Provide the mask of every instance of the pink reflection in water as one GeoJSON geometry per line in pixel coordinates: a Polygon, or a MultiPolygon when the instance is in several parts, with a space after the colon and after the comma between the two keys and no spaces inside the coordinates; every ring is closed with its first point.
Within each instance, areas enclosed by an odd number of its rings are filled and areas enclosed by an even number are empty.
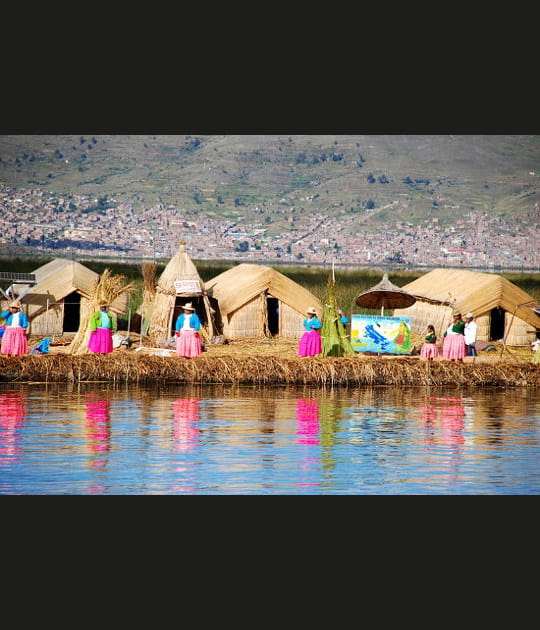
{"type": "Polygon", "coordinates": [[[26,403],[25,398],[22,393],[13,391],[6,393],[0,395],[0,458],[7,461],[16,461],[21,451],[20,444],[20,429],[24,424],[26,417],[26,403]]]}
{"type": "MultiPolygon", "coordinates": [[[[93,393],[86,396],[86,421],[85,426],[87,434],[88,447],[92,455],[98,456],[106,454],[110,449],[111,428],[110,425],[110,401],[97,398],[93,393]]],[[[105,466],[106,462],[104,458],[92,460],[91,467],[101,467],[105,466]]]]}
{"type": "MultiPolygon", "coordinates": [[[[297,428],[296,432],[298,444],[309,445],[319,445],[319,440],[320,423],[319,420],[319,405],[317,400],[309,399],[297,399],[296,412],[297,428]]],[[[300,460],[300,470],[304,473],[308,473],[319,464],[319,457],[307,456],[300,460]]],[[[319,482],[298,481],[297,486],[302,487],[307,487],[320,486],[319,482]]]]}
{"type": "Polygon", "coordinates": [[[179,399],[175,400],[173,408],[174,421],[173,428],[173,449],[177,452],[186,452],[194,449],[198,445],[200,431],[196,425],[200,417],[200,411],[199,407],[200,401],[198,398],[187,398],[185,399],[179,399]]]}
{"type": "Polygon", "coordinates": [[[297,423],[297,429],[296,434],[299,436],[297,440],[299,444],[319,444],[319,408],[317,400],[307,399],[297,399],[296,415],[297,423]]]}

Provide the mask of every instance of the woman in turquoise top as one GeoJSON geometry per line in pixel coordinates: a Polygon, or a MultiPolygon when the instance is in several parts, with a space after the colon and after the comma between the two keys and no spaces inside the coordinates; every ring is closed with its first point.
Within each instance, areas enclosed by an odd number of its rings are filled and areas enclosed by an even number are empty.
{"type": "Polygon", "coordinates": [[[199,356],[202,352],[202,345],[199,333],[201,326],[201,322],[191,302],[186,304],[182,307],[184,312],[178,316],[175,327],[176,341],[176,351],[178,355],[187,358],[199,356]]]}
{"type": "Polygon", "coordinates": [[[27,335],[29,326],[29,322],[27,316],[22,310],[22,304],[18,301],[14,301],[9,304],[9,309],[1,313],[1,319],[5,320],[5,330],[2,339],[0,350],[3,354],[12,355],[20,355],[28,353],[28,344],[27,335]]]}
{"type": "Polygon", "coordinates": [[[319,331],[323,327],[317,316],[316,308],[310,307],[306,313],[309,316],[303,321],[303,325],[306,331],[302,336],[299,343],[298,352],[298,356],[314,356],[322,353],[322,339],[319,331]]]}

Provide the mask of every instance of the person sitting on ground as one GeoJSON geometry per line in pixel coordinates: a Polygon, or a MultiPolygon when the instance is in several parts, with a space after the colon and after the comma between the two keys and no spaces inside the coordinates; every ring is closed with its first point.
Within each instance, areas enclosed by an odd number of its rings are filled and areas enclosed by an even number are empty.
{"type": "Polygon", "coordinates": [[[22,310],[22,305],[20,301],[14,301],[9,304],[8,310],[1,313],[1,317],[5,321],[5,328],[1,343],[0,350],[1,353],[14,356],[28,354],[28,344],[27,335],[29,326],[29,322],[27,316],[22,310]]]}

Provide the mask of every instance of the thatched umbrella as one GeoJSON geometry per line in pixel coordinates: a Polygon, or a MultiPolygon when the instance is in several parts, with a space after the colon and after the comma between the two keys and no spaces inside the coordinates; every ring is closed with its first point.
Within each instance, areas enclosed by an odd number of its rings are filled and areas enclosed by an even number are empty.
{"type": "Polygon", "coordinates": [[[383,279],[378,284],[367,290],[359,294],[355,299],[356,305],[371,309],[376,309],[381,308],[381,316],[384,315],[384,308],[390,309],[399,308],[406,308],[413,305],[416,301],[416,297],[403,290],[389,281],[387,273],[384,273],[383,279]]]}

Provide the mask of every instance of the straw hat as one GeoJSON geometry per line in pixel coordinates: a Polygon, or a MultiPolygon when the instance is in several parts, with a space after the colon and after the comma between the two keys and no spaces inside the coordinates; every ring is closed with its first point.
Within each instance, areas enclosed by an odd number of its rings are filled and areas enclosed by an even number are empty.
{"type": "Polygon", "coordinates": [[[191,302],[190,302],[188,303],[187,303],[182,306],[183,310],[190,311],[195,311],[195,308],[193,307],[191,302]]]}
{"type": "Polygon", "coordinates": [[[99,306],[108,306],[108,302],[105,300],[100,300],[99,302],[99,306]]]}
{"type": "Polygon", "coordinates": [[[22,305],[20,301],[13,301],[9,303],[9,308],[17,308],[20,310],[22,309],[22,305]]]}
{"type": "Polygon", "coordinates": [[[317,312],[315,308],[313,307],[309,307],[306,312],[308,314],[318,315],[317,314],[317,312]]]}

